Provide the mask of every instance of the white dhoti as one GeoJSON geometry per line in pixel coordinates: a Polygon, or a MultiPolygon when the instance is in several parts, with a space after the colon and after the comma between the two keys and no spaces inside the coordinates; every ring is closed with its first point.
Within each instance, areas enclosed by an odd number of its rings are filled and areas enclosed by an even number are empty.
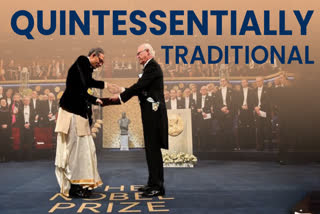
{"type": "Polygon", "coordinates": [[[55,132],[58,132],[57,141],[55,165],[56,167],[55,171],[58,183],[60,187],[60,192],[68,197],[71,184],[81,185],[84,188],[93,189],[103,184],[97,169],[97,161],[95,145],[92,137],[90,133],[90,129],[87,120],[77,115],[67,112],[60,108],[59,111],[57,123],[55,132]]]}

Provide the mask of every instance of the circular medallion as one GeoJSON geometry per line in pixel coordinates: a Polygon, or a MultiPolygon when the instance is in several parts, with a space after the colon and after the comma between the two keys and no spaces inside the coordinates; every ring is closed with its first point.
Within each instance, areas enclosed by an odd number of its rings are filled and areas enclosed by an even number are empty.
{"type": "Polygon", "coordinates": [[[179,115],[175,114],[169,114],[168,117],[169,133],[170,136],[176,136],[180,135],[183,131],[184,127],[184,124],[182,119],[179,115]]]}

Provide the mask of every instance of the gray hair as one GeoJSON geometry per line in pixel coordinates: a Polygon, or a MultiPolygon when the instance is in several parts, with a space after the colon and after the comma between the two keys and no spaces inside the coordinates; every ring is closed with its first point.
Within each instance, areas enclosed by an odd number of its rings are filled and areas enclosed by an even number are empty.
{"type": "Polygon", "coordinates": [[[155,52],[151,45],[147,43],[143,43],[145,44],[141,44],[143,45],[145,50],[149,50],[150,53],[152,57],[155,57],[155,52]]]}
{"type": "Polygon", "coordinates": [[[98,47],[99,48],[93,48],[89,51],[88,56],[92,56],[90,55],[95,54],[97,56],[101,55],[99,54],[104,54],[104,50],[103,49],[98,47]]]}

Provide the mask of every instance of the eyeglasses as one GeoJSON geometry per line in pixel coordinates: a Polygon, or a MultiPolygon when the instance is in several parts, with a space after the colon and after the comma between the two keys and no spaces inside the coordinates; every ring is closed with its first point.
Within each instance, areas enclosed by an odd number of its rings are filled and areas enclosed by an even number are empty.
{"type": "Polygon", "coordinates": [[[99,64],[103,65],[104,64],[104,60],[102,59],[98,56],[97,56],[99,60],[99,64]]]}
{"type": "Polygon", "coordinates": [[[143,52],[147,50],[148,49],[145,49],[137,53],[137,57],[138,56],[143,52]]]}

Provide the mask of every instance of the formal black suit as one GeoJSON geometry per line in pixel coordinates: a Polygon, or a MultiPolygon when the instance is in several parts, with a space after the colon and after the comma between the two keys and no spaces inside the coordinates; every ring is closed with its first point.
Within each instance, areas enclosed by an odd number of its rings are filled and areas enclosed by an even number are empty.
{"type": "MultiPolygon", "coordinates": [[[[272,140],[271,119],[271,92],[266,87],[262,87],[262,89],[260,101],[260,111],[266,112],[266,116],[265,118],[257,115],[258,114],[254,113],[255,117],[256,125],[256,129],[257,133],[256,134],[256,138],[257,150],[264,150],[265,146],[266,148],[267,146],[270,151],[272,148],[272,140]],[[267,144],[265,145],[264,141],[265,142],[266,140],[267,144]]],[[[258,92],[258,88],[257,87],[254,91],[254,95],[253,102],[254,107],[258,106],[259,102],[258,92]]]]}
{"type": "Polygon", "coordinates": [[[289,145],[293,140],[294,143],[294,139],[292,138],[293,128],[293,124],[295,123],[294,119],[296,115],[294,114],[293,107],[295,104],[294,102],[295,96],[292,96],[293,92],[293,91],[292,87],[288,86],[281,86],[279,87],[275,88],[274,87],[272,96],[273,100],[272,102],[274,107],[275,106],[276,106],[278,119],[280,140],[279,143],[279,160],[282,161],[287,161],[288,157],[287,156],[289,145]]]}
{"type": "Polygon", "coordinates": [[[134,96],[138,96],[140,103],[141,112],[144,136],[146,156],[149,171],[148,186],[158,188],[162,188],[164,180],[163,175],[163,161],[161,152],[161,148],[168,149],[168,124],[167,111],[164,99],[163,88],[163,73],[158,63],[153,59],[151,59],[144,68],[142,77],[133,85],[120,94],[120,97],[123,102],[126,102],[134,96]],[[151,97],[155,102],[159,102],[158,108],[154,107],[152,103],[146,100],[151,97]]]}
{"type": "Polygon", "coordinates": [[[185,109],[189,109],[190,107],[191,111],[192,112],[196,110],[196,106],[195,102],[192,98],[191,96],[187,97],[184,97],[183,100],[183,108],[185,109]],[[186,103],[186,99],[187,100],[189,101],[187,105],[186,103]]]}
{"type": "Polygon", "coordinates": [[[29,107],[29,111],[27,111],[27,116],[24,115],[25,111],[25,106],[23,105],[19,108],[17,124],[20,129],[20,158],[26,159],[27,160],[31,160],[32,158],[32,149],[34,142],[34,131],[35,117],[35,113],[32,109],[30,104],[29,107]],[[25,128],[25,124],[29,123],[30,127],[29,128],[25,128]],[[27,120],[26,121],[26,116],[29,119],[27,120]]]}
{"type": "Polygon", "coordinates": [[[194,103],[198,103],[201,96],[201,94],[200,93],[196,93],[195,92],[196,96],[194,96],[194,93],[192,93],[190,94],[191,98],[196,102],[194,103]]]}
{"type": "Polygon", "coordinates": [[[193,143],[194,145],[197,144],[198,140],[198,135],[197,130],[198,132],[197,126],[198,120],[197,122],[198,114],[197,112],[195,100],[193,99],[191,95],[188,97],[184,97],[184,99],[183,108],[187,109],[190,108],[191,110],[192,128],[192,133],[193,143]],[[186,99],[187,100],[189,101],[187,105],[186,103],[186,99]]]}
{"type": "Polygon", "coordinates": [[[236,107],[238,115],[238,126],[239,144],[241,148],[254,148],[255,146],[255,139],[253,111],[254,110],[253,101],[254,96],[253,91],[251,88],[247,88],[247,98],[246,102],[248,109],[243,109],[242,107],[244,103],[245,96],[244,95],[244,90],[242,87],[239,93],[238,91],[237,101],[237,105],[236,107]]]}
{"type": "Polygon", "coordinates": [[[80,56],[76,61],[71,67],[68,72],[66,83],[66,88],[61,98],[60,103],[60,107],[65,110],[72,113],[76,114],[89,119],[90,125],[92,122],[92,117],[91,104],[96,104],[97,97],[91,96],[93,95],[88,94],[88,88],[97,88],[102,89],[105,87],[103,81],[98,81],[93,79],[92,76],[93,69],[87,56],[80,56]]]}
{"type": "Polygon", "coordinates": [[[12,142],[10,138],[11,136],[11,118],[9,109],[6,106],[5,108],[1,107],[0,108],[0,151],[0,158],[5,160],[6,162],[9,158],[9,157],[11,150],[12,142]],[[8,127],[4,128],[2,127],[2,125],[6,125],[8,127]]]}
{"type": "MultiPolygon", "coordinates": [[[[181,100],[176,99],[177,105],[177,109],[183,109],[184,107],[184,100],[181,99],[181,100]]],[[[166,104],[167,109],[172,109],[172,105],[171,104],[172,100],[170,98],[169,100],[166,104]]]]}
{"type": "Polygon", "coordinates": [[[197,111],[197,122],[199,129],[199,143],[194,142],[194,149],[197,151],[208,148],[209,144],[213,142],[210,142],[212,139],[209,138],[211,127],[211,119],[207,119],[203,118],[203,113],[207,114],[211,114],[211,118],[212,118],[213,115],[211,113],[212,99],[211,97],[207,95],[203,96],[202,95],[197,99],[198,101],[196,104],[196,110],[201,109],[201,113],[197,111]],[[202,99],[204,99],[203,107],[202,105],[202,99]]]}
{"type": "Polygon", "coordinates": [[[40,103],[41,103],[39,99],[36,99],[34,103],[33,99],[30,99],[30,104],[32,108],[36,115],[40,112],[38,112],[40,108],[40,103]]]}
{"type": "MultiPolygon", "coordinates": [[[[47,127],[45,128],[52,127],[52,129],[55,125],[55,120],[50,120],[48,116],[50,113],[54,116],[56,116],[58,110],[58,106],[56,102],[57,101],[52,101],[51,107],[51,111],[50,112],[50,107],[49,100],[45,100],[47,101],[43,101],[40,105],[40,107],[38,110],[39,117],[38,121],[39,123],[39,127],[47,127]]],[[[32,104],[31,105],[32,107],[32,104]]]]}
{"type": "Polygon", "coordinates": [[[229,150],[233,148],[231,147],[235,147],[233,128],[234,110],[235,104],[234,99],[233,90],[229,88],[227,88],[226,97],[226,105],[224,105],[223,100],[222,89],[219,89],[216,94],[215,100],[216,100],[215,104],[216,108],[217,116],[220,128],[220,132],[221,142],[222,143],[221,147],[224,149],[228,149],[229,150]],[[220,110],[226,106],[230,112],[226,114],[220,110]]]}

